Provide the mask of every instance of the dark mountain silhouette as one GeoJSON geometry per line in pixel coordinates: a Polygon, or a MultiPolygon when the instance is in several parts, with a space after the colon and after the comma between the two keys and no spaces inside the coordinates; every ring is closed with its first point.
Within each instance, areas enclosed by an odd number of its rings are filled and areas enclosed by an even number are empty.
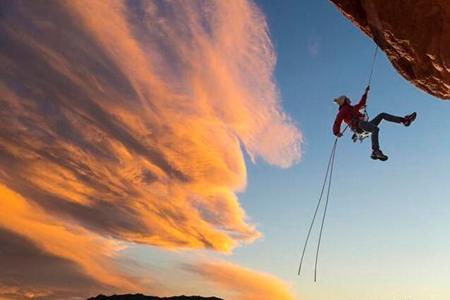
{"type": "Polygon", "coordinates": [[[147,296],[146,296],[142,294],[125,294],[123,295],[113,295],[111,296],[99,295],[95,297],[88,298],[87,300],[223,300],[225,299],[214,297],[189,296],[182,295],[182,296],[165,297],[147,296]]]}

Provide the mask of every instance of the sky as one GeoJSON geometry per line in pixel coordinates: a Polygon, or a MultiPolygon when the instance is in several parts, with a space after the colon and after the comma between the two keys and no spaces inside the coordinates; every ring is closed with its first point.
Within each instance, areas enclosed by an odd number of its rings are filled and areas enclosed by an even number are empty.
{"type": "Polygon", "coordinates": [[[109,6],[100,1],[1,2],[0,60],[5,72],[0,72],[0,146],[1,244],[0,299],[80,299],[100,293],[142,292],[159,295],[188,294],[213,295],[233,300],[267,299],[400,300],[448,299],[450,291],[446,274],[450,271],[450,243],[446,236],[450,209],[448,179],[448,104],[420,91],[400,76],[381,52],[377,58],[368,109],[371,117],[380,112],[404,115],[417,110],[418,120],[409,128],[388,124],[381,124],[381,148],[391,158],[385,163],[370,160],[370,143],[353,144],[348,134],[339,140],[331,198],[321,250],[317,284],[313,280],[315,230],[306,256],[302,277],[297,276],[300,253],[317,200],[334,137],[330,131],[337,108],[331,99],[344,93],[356,102],[367,84],[374,43],[350,23],[327,1],[256,1],[238,0],[231,2],[118,1],[109,6]]]}

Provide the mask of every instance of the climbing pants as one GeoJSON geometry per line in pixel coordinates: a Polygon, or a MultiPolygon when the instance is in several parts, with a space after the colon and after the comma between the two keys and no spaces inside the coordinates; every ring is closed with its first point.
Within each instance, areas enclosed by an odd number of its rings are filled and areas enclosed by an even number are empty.
{"type": "Polygon", "coordinates": [[[371,133],[372,145],[372,149],[375,150],[379,150],[379,130],[378,126],[382,120],[385,120],[391,122],[397,123],[401,123],[405,120],[404,119],[403,117],[396,116],[385,113],[381,113],[370,121],[366,121],[362,120],[359,123],[359,127],[363,130],[371,133]]]}

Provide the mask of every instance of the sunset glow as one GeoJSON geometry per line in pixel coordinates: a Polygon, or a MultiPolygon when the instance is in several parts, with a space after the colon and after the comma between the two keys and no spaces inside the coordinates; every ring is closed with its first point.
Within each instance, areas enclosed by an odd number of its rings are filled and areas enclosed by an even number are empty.
{"type": "Polygon", "coordinates": [[[450,177],[448,100],[450,78],[447,48],[450,6],[443,0],[390,1],[386,0],[336,0],[314,1],[282,0],[0,0],[0,300],[67,300],[104,299],[102,295],[141,294],[160,297],[185,296],[215,297],[226,300],[448,300],[450,204],[450,177]],[[351,130],[339,132],[334,124],[338,114],[357,132],[364,128],[379,135],[379,146],[367,139],[354,143],[351,130]],[[344,103],[356,104],[365,92],[368,120],[344,103]],[[331,152],[332,172],[326,167],[331,152]],[[324,184],[325,173],[333,180],[324,184]]]}
{"type": "MultiPolygon", "coordinates": [[[[262,159],[273,165],[287,168],[300,158],[301,134],[279,105],[278,91],[273,79],[275,57],[264,16],[252,1],[240,0],[229,3],[219,1],[206,4],[198,2],[120,1],[91,1],[7,2],[1,25],[2,47],[0,61],[7,71],[1,73],[0,175],[2,200],[1,227],[5,234],[24,239],[39,251],[71,266],[53,270],[63,276],[82,276],[91,294],[107,286],[110,291],[132,291],[149,289],[119,270],[114,262],[114,257],[127,241],[170,249],[210,249],[227,253],[240,244],[252,242],[261,235],[242,208],[236,193],[246,188],[245,154],[255,160],[262,159]]],[[[75,295],[77,289],[54,282],[33,282],[34,277],[23,283],[17,277],[11,282],[0,278],[3,294],[18,297],[34,294],[57,299],[59,295],[75,295]]]]}

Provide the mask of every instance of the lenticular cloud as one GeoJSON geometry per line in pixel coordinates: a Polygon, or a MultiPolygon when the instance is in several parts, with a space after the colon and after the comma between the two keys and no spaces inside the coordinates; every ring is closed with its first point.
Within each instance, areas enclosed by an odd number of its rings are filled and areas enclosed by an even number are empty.
{"type": "MultiPolygon", "coordinates": [[[[301,135],[280,107],[277,90],[272,78],[275,58],[264,17],[252,2],[244,0],[228,1],[3,1],[0,5],[0,61],[2,68],[0,75],[0,181],[3,186],[60,226],[87,231],[94,235],[170,248],[209,248],[226,252],[241,242],[253,241],[259,234],[240,206],[235,193],[246,186],[246,172],[243,150],[254,160],[262,159],[273,165],[288,167],[299,159],[301,135]]],[[[38,242],[39,236],[22,232],[23,228],[0,221],[0,225],[10,231],[38,242]]],[[[45,250],[61,256],[50,246],[45,250]]],[[[75,260],[66,254],[64,259],[75,260]]]]}

